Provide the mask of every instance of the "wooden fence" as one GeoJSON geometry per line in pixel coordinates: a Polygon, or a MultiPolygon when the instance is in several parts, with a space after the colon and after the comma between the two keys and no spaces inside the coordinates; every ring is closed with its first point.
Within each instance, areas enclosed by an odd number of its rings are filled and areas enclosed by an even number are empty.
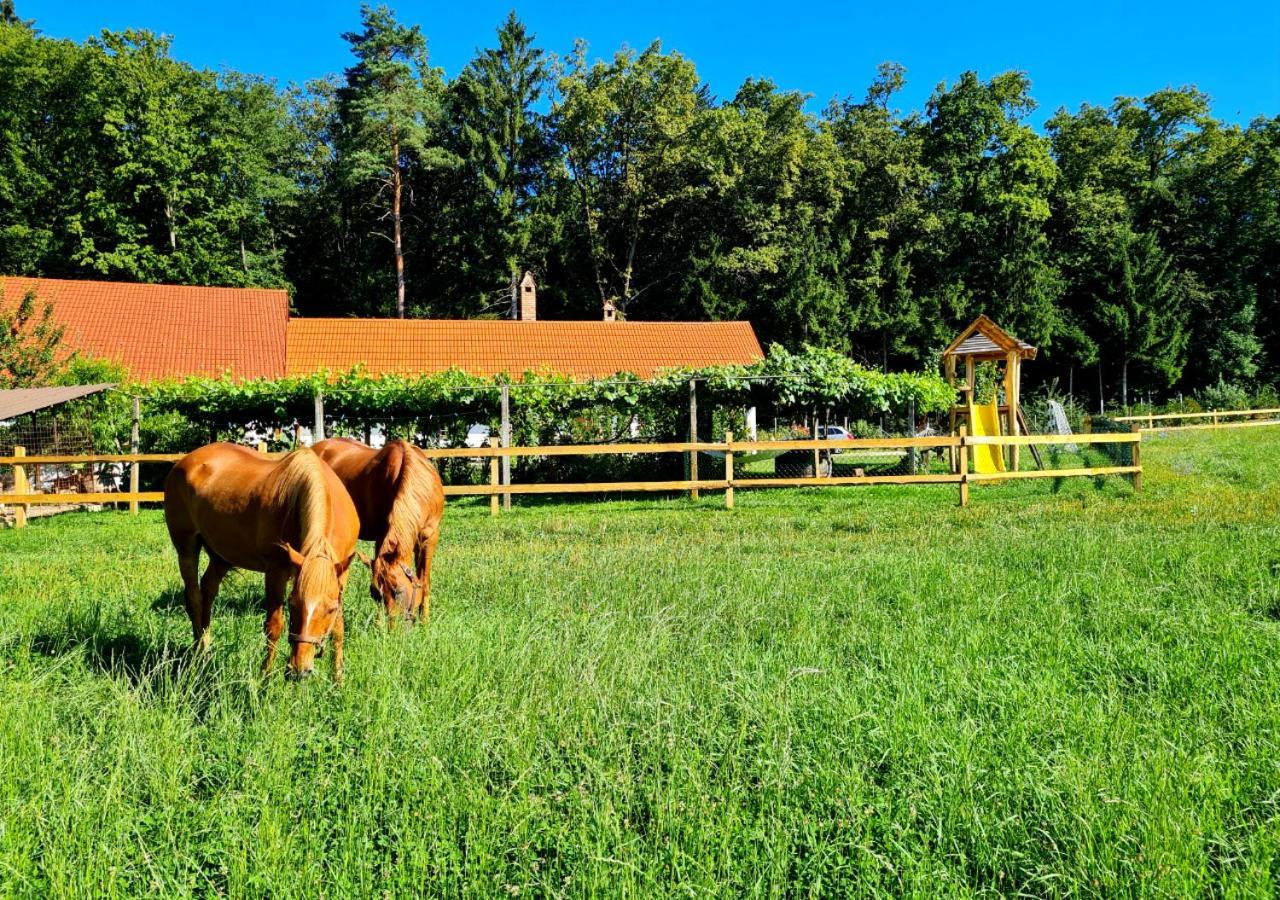
{"type": "MultiPolygon", "coordinates": [[[[650,492],[687,492],[695,498],[701,490],[723,491],[725,507],[733,509],[736,489],[886,484],[952,484],[958,487],[961,506],[968,504],[970,483],[1032,478],[1116,475],[1130,475],[1136,490],[1141,488],[1140,432],[1072,435],[1001,436],[969,437],[962,427],[960,435],[849,440],[737,441],[729,432],[724,441],[647,444],[613,444],[501,447],[494,438],[486,448],[423,449],[430,458],[489,459],[488,483],[444,486],[446,496],[489,496],[491,513],[497,515],[501,497],[509,508],[512,495],[543,494],[650,492]],[[682,480],[569,483],[504,483],[500,461],[518,457],[629,455],[637,454],[684,454],[690,459],[690,477],[682,480]],[[812,451],[815,472],[822,472],[818,460],[823,453],[887,449],[945,452],[952,461],[950,471],[912,474],[741,477],[735,474],[736,463],[754,453],[766,451],[812,451]],[[972,448],[981,445],[1012,446],[1045,446],[1131,444],[1131,465],[1025,470],[983,474],[969,471],[972,448]],[[700,478],[696,455],[704,451],[721,455],[724,472],[700,478]]],[[[19,446],[12,456],[0,457],[0,467],[14,468],[14,490],[0,494],[0,504],[16,508],[15,525],[24,526],[29,505],[61,505],[127,503],[135,514],[139,504],[163,502],[163,492],[139,490],[139,470],[144,463],[174,463],[185,454],[155,454],[27,455],[19,446]],[[90,464],[128,465],[131,490],[118,492],[46,493],[32,489],[27,470],[39,471],[39,466],[75,466],[90,464]]],[[[258,451],[266,454],[265,444],[258,451]]]]}
{"type": "MultiPolygon", "coordinates": [[[[1127,423],[1138,423],[1142,431],[1190,430],[1269,426],[1280,425],[1280,408],[1236,410],[1185,413],[1149,414],[1109,417],[1111,421],[1127,423]],[[1185,420],[1188,419],[1210,419],[1208,423],[1186,424],[1162,424],[1174,420],[1185,420]],[[1244,421],[1229,421],[1243,416],[1244,421]]],[[[1091,417],[1086,417],[1085,431],[1090,430],[1091,417]]]]}

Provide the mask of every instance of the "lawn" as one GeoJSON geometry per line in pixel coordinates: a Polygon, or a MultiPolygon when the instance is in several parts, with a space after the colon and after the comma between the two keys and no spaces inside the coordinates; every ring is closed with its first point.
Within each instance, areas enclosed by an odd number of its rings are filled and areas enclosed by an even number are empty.
{"type": "Polygon", "coordinates": [[[958,509],[955,486],[739,492],[734,512],[718,498],[528,505],[492,520],[484,503],[450,505],[438,558],[431,624],[387,633],[359,572],[348,587],[347,681],[292,683],[256,675],[261,653],[260,575],[232,575],[214,612],[212,656],[191,659],[176,567],[159,512],[70,514],[0,534],[0,895],[331,896],[365,895],[586,896],[813,894],[1276,895],[1280,878],[1280,430],[1174,434],[1147,442],[1142,495],[1120,480],[974,486],[970,508],[958,509]]]}

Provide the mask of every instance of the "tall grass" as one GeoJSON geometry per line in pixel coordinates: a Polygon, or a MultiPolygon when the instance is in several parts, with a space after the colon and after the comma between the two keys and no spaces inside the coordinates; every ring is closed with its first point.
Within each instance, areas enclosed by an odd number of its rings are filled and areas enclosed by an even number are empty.
{"type": "Polygon", "coordinates": [[[537,505],[491,520],[484,505],[452,504],[446,517],[430,626],[386,633],[359,572],[348,587],[347,682],[261,680],[260,575],[231,575],[213,615],[213,655],[191,659],[177,571],[159,513],[67,515],[0,534],[0,895],[550,895],[961,894],[1275,894],[1280,860],[1280,452],[1268,428],[1223,434],[1190,433],[1147,444],[1144,494],[1121,482],[976,486],[970,508],[957,509],[954,486],[740,493],[733,513],[716,499],[537,505]]]}

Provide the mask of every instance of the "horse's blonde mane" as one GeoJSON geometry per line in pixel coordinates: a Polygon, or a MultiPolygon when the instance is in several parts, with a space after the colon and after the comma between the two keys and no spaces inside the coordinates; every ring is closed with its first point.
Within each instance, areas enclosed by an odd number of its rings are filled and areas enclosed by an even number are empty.
{"type": "Polygon", "coordinates": [[[333,551],[327,537],[329,525],[329,498],[321,459],[310,448],[299,448],[286,455],[278,464],[270,490],[269,500],[279,507],[286,518],[296,516],[301,545],[296,549],[305,557],[317,556],[333,560],[333,551]]]}
{"type": "Polygon", "coordinates": [[[437,478],[431,462],[411,445],[405,444],[403,448],[403,459],[388,521],[387,540],[402,549],[416,554],[420,545],[429,537],[430,532],[424,530],[426,516],[435,495],[437,478]]]}

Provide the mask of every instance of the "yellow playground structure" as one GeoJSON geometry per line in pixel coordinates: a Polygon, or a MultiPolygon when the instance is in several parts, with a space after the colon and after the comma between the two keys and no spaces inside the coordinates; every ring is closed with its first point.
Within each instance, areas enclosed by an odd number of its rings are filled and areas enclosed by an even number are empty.
{"type": "MultiPolygon", "coordinates": [[[[951,433],[955,434],[963,419],[970,433],[976,436],[1012,435],[1027,434],[1029,430],[1020,405],[1021,362],[1036,358],[1036,348],[1010,335],[985,315],[979,315],[942,353],[945,376],[949,384],[955,387],[958,361],[964,360],[965,384],[958,389],[961,395],[960,401],[952,407],[950,418],[951,433]],[[996,398],[986,405],[975,403],[976,363],[986,361],[1004,364],[1002,384],[1004,396],[1003,404],[996,398]]],[[[1019,469],[1019,446],[983,445],[971,448],[973,471],[986,473],[1019,469]],[[1005,459],[1006,446],[1008,451],[1007,470],[1005,459]]],[[[1032,445],[1031,450],[1038,466],[1044,468],[1038,449],[1032,445]]]]}

